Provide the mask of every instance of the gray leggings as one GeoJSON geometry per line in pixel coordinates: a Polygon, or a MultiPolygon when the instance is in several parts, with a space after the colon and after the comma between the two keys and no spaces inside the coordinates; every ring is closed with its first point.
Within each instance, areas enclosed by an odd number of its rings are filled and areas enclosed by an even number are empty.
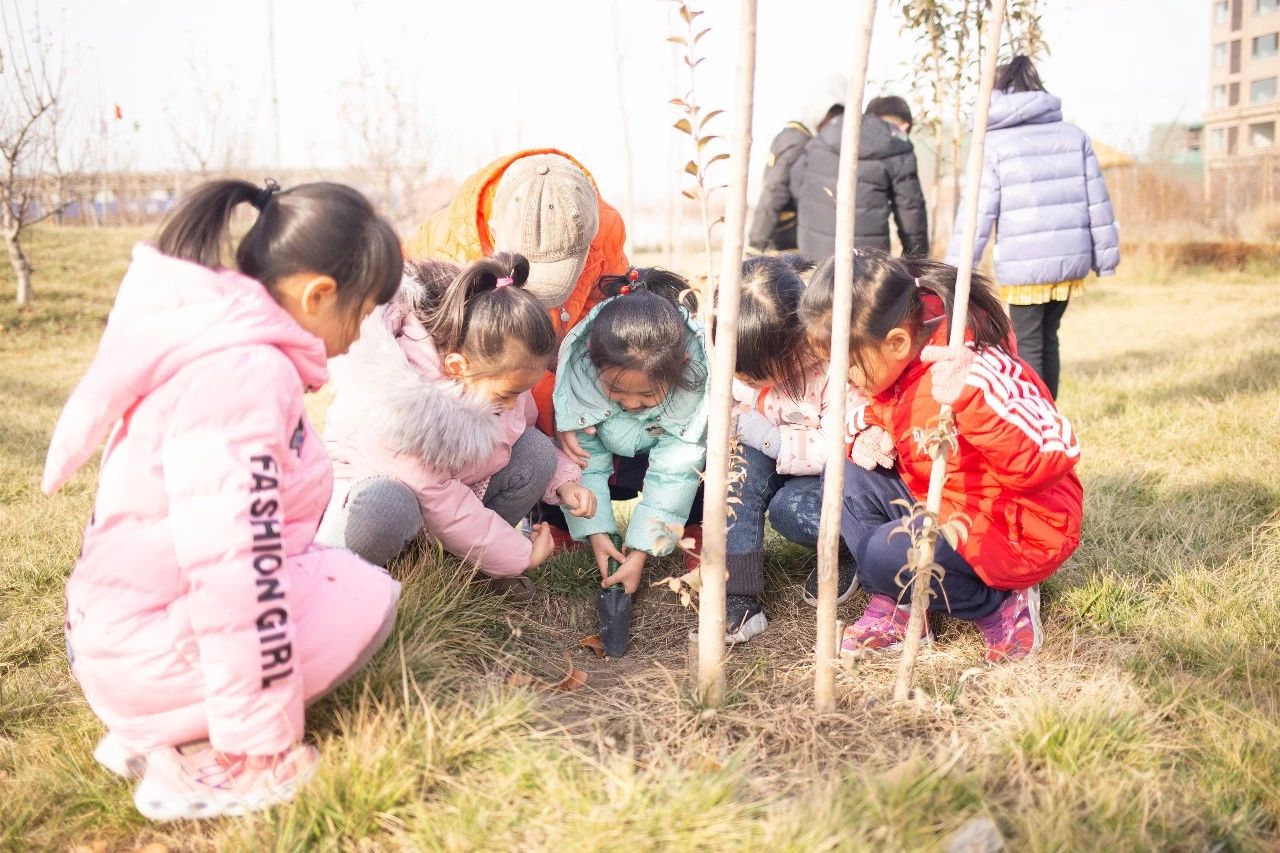
{"type": "MultiPolygon", "coordinates": [[[[354,483],[342,503],[331,503],[316,539],[325,544],[348,549],[372,564],[385,566],[423,532],[423,517],[415,493],[395,477],[376,476],[354,483]]],[[[524,518],[544,494],[557,467],[555,448],[550,438],[530,426],[513,445],[509,463],[490,478],[483,499],[483,505],[513,526],[524,518]]]]}

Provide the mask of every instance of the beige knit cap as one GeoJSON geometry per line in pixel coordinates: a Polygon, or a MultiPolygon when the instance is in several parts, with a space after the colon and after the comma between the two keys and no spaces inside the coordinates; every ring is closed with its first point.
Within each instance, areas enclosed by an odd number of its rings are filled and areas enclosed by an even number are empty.
{"type": "Polygon", "coordinates": [[[499,182],[493,199],[490,226],[495,250],[518,252],[530,261],[530,273],[525,288],[549,308],[560,307],[571,294],[584,267],[588,250],[599,228],[599,210],[596,190],[584,172],[561,155],[543,154],[520,158],[507,167],[499,182]]]}

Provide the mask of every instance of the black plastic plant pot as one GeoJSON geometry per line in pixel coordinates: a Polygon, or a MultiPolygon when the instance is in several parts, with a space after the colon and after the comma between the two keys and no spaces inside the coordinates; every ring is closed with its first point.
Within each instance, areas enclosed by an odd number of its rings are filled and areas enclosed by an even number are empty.
{"type": "Polygon", "coordinates": [[[620,584],[598,591],[597,608],[599,624],[599,636],[606,654],[616,658],[624,655],[628,647],[632,606],[632,596],[624,591],[620,584]]]}

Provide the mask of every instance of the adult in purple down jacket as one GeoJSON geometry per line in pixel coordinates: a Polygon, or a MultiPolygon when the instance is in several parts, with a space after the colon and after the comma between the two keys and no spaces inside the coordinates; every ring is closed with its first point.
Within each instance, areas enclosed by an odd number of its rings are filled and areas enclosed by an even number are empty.
{"type": "MultiPolygon", "coordinates": [[[[1118,233],[1109,197],[1090,139],[1077,127],[1062,120],[1061,100],[1045,90],[1031,60],[1021,55],[998,67],[991,105],[979,199],[977,239],[973,248],[975,265],[994,227],[996,231],[995,272],[1013,323],[1019,355],[1036,370],[1056,398],[1060,371],[1058,329],[1070,297],[1083,291],[1083,280],[1091,270],[1101,276],[1113,275],[1119,263],[1118,233]]],[[[945,261],[955,266],[960,256],[962,220],[959,216],[945,261]]]]}

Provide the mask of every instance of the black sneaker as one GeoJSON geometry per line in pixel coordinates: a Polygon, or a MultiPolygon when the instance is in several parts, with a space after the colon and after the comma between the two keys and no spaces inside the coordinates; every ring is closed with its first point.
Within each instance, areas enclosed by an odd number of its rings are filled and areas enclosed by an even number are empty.
{"type": "Polygon", "coordinates": [[[763,632],[768,626],[759,598],[755,596],[731,595],[726,595],[726,644],[733,645],[746,642],[763,632]]]}
{"type": "MultiPolygon", "coordinates": [[[[838,570],[837,605],[845,602],[857,588],[856,564],[851,557],[841,555],[838,570]]],[[[806,603],[813,607],[817,608],[818,582],[818,571],[816,567],[809,573],[804,583],[803,596],[806,603]]]]}

